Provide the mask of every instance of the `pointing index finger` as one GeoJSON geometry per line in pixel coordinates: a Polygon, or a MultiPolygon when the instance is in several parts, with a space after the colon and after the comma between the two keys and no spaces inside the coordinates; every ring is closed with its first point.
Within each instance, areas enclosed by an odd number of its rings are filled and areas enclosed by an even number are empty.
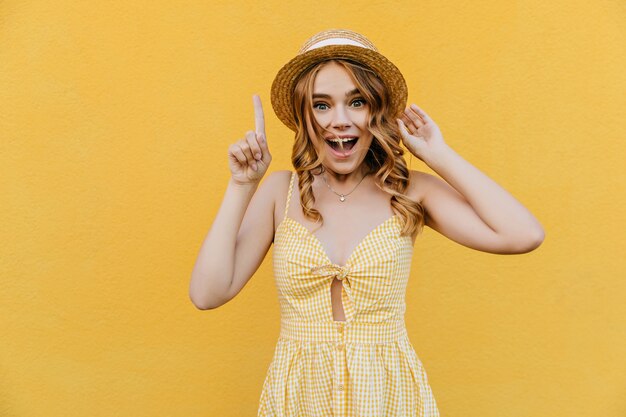
{"type": "Polygon", "coordinates": [[[260,97],[257,94],[253,95],[253,100],[255,116],[255,125],[256,133],[265,135],[265,130],[264,115],[260,97]]]}

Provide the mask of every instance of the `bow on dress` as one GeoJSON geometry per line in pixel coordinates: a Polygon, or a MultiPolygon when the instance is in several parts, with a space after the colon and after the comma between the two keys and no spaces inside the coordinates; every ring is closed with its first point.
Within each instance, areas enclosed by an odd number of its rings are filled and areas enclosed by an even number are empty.
{"type": "Polygon", "coordinates": [[[311,267],[310,271],[315,276],[321,278],[325,281],[329,279],[337,278],[342,283],[348,299],[349,304],[343,303],[342,304],[346,321],[350,322],[354,314],[354,310],[353,306],[356,302],[353,298],[352,285],[352,277],[350,276],[351,270],[349,266],[342,266],[332,263],[319,266],[311,267]]]}
{"type": "MultiPolygon", "coordinates": [[[[350,272],[350,268],[347,266],[341,266],[332,263],[314,267],[311,267],[311,272],[320,276],[329,277],[335,277],[342,282],[347,277],[350,272]]],[[[345,282],[349,285],[349,279],[345,282]]]]}
{"type": "MultiPolygon", "coordinates": [[[[316,299],[313,295],[319,294],[325,297],[330,297],[329,285],[335,277],[342,282],[342,286],[348,299],[341,298],[348,303],[343,303],[346,320],[350,321],[356,313],[366,311],[371,306],[390,294],[391,289],[390,278],[393,274],[393,263],[391,259],[376,259],[369,262],[362,262],[356,266],[353,262],[343,266],[328,262],[320,264],[315,261],[292,259],[288,259],[288,273],[290,280],[288,295],[290,303],[304,307],[316,299]]],[[[312,308],[310,305],[305,308],[312,308]]]]}

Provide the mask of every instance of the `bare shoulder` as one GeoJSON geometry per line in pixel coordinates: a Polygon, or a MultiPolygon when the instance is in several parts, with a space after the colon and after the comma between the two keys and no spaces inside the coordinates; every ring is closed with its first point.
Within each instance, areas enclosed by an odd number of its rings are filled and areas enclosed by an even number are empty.
{"type": "Polygon", "coordinates": [[[265,191],[271,194],[271,197],[274,202],[274,214],[275,220],[283,217],[284,203],[287,197],[289,184],[291,177],[292,171],[288,170],[279,170],[271,173],[263,180],[263,187],[265,191]]]}
{"type": "MultiPolygon", "coordinates": [[[[291,171],[287,170],[278,170],[271,173],[267,175],[263,181],[263,183],[273,189],[278,188],[285,188],[280,186],[288,185],[290,180],[291,175],[291,171]]],[[[286,194],[287,190],[284,190],[286,194]]]]}
{"type": "Polygon", "coordinates": [[[427,196],[428,190],[432,183],[436,181],[436,177],[432,175],[422,171],[410,170],[410,176],[409,187],[407,188],[406,195],[412,200],[422,204],[427,196]]]}

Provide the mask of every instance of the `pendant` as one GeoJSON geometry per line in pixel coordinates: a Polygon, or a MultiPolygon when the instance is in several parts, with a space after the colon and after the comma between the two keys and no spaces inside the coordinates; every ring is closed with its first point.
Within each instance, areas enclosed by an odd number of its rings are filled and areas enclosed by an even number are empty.
{"type": "Polygon", "coordinates": [[[341,202],[345,201],[345,196],[344,195],[340,195],[340,200],[341,202]]]}

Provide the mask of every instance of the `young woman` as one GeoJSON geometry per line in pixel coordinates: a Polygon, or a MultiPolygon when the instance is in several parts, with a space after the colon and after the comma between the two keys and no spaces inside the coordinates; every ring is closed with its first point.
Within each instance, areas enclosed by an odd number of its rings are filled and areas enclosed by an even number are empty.
{"type": "Polygon", "coordinates": [[[272,86],[272,105],[279,119],[295,132],[292,160],[295,171],[274,171],[258,186],[271,161],[260,98],[253,96],[257,127],[229,147],[229,164],[232,175],[221,206],[202,246],[191,279],[190,298],[199,309],[218,308],[238,294],[258,268],[273,242],[273,263],[281,311],[281,332],[262,390],[257,416],[439,416],[425,371],[408,338],[404,322],[404,299],[415,238],[426,225],[464,246],[486,252],[503,254],[526,253],[538,247],[544,239],[543,228],[531,213],[510,194],[447,146],[436,123],[414,103],[406,108],[407,88],[400,71],[363,36],[343,29],[320,32],[307,41],[299,53],[279,71],[272,86]],[[443,178],[407,169],[402,144],[443,178]]]}

